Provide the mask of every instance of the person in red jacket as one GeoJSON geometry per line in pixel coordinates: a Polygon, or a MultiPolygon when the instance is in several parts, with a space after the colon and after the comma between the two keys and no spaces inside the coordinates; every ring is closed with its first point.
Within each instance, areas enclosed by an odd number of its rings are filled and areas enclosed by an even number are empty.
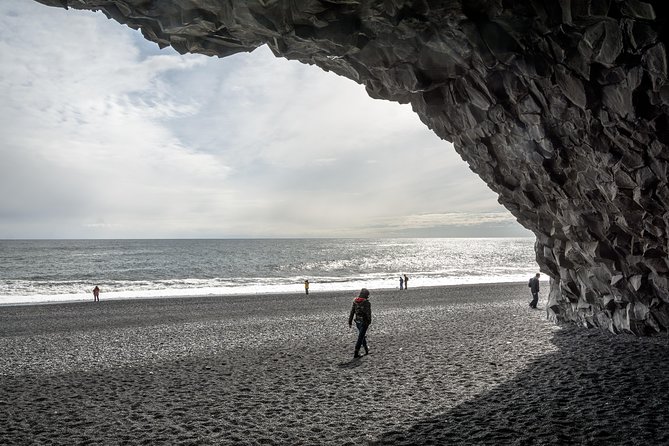
{"type": "Polygon", "coordinates": [[[355,347],[354,358],[360,357],[359,351],[362,346],[365,350],[365,354],[369,354],[369,351],[366,340],[366,333],[372,320],[371,305],[369,301],[369,292],[366,288],[362,288],[358,297],[354,299],[348,322],[350,328],[354,319],[358,330],[358,338],[355,347]]]}

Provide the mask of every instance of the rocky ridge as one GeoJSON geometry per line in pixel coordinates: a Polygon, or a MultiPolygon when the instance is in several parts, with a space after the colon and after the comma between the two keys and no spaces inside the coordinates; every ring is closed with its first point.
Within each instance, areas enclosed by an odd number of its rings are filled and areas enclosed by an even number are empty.
{"type": "Polygon", "coordinates": [[[268,45],[277,56],[312,64],[364,84],[370,96],[409,104],[433,132],[449,141],[520,222],[536,234],[536,256],[542,271],[552,277],[548,313],[556,320],[645,335],[669,330],[669,183],[667,54],[666,50],[669,4],[662,1],[612,0],[526,0],[376,1],[334,0],[36,0],[46,5],[99,10],[114,20],[140,30],[147,39],[179,51],[222,57],[268,45]]]}

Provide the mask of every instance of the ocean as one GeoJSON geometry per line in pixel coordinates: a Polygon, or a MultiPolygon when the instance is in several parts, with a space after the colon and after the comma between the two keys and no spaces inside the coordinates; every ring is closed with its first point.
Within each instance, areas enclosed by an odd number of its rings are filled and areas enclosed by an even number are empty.
{"type": "Polygon", "coordinates": [[[360,288],[381,289],[399,288],[400,274],[409,275],[409,288],[416,287],[482,283],[523,282],[539,270],[535,261],[534,238],[421,238],[417,239],[234,239],[216,240],[194,239],[164,240],[0,240],[0,304],[19,304],[92,300],[92,289],[97,285],[101,290],[101,300],[271,293],[304,293],[304,280],[309,279],[311,293],[349,290],[353,293],[360,288]]]}

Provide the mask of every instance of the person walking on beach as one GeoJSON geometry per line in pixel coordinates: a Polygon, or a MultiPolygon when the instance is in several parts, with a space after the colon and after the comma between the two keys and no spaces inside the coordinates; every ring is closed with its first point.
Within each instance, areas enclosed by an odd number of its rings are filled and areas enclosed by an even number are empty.
{"type": "Polygon", "coordinates": [[[308,295],[309,295],[309,281],[307,280],[304,281],[305,294],[308,295]]]}
{"type": "Polygon", "coordinates": [[[370,354],[366,340],[366,333],[372,320],[371,305],[368,299],[370,294],[366,288],[362,288],[358,297],[354,299],[348,322],[350,328],[354,319],[358,330],[358,336],[355,347],[354,354],[354,358],[360,357],[359,351],[362,346],[365,350],[365,354],[370,354]]]}
{"type": "Polygon", "coordinates": [[[405,273],[404,276],[404,289],[407,290],[408,290],[408,284],[409,278],[405,273]]]}
{"type": "Polygon", "coordinates": [[[100,290],[97,284],[93,290],[94,301],[98,301],[99,303],[99,296],[100,290]]]}
{"type": "Polygon", "coordinates": [[[400,290],[403,290],[404,284],[404,280],[402,276],[400,276],[400,290]]]}
{"type": "Polygon", "coordinates": [[[536,310],[539,297],[539,292],[540,288],[539,283],[540,273],[536,273],[534,277],[529,280],[528,286],[530,289],[532,297],[529,307],[536,310]]]}

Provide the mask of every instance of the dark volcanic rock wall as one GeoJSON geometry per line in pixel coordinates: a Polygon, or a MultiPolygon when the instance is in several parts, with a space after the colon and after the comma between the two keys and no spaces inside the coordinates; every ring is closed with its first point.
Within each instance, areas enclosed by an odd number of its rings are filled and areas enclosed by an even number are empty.
{"type": "Polygon", "coordinates": [[[441,137],[454,142],[457,151],[499,196],[502,203],[537,236],[536,253],[541,269],[551,277],[549,314],[557,319],[645,335],[669,329],[669,267],[667,262],[669,217],[668,150],[667,20],[669,4],[662,0],[649,2],[609,0],[467,0],[455,1],[255,0],[37,0],[48,5],[102,10],[107,16],[141,30],[145,37],[163,46],[172,45],[177,51],[222,56],[268,44],[276,55],[316,65],[364,84],[372,97],[410,103],[426,125],[441,137]]]}

